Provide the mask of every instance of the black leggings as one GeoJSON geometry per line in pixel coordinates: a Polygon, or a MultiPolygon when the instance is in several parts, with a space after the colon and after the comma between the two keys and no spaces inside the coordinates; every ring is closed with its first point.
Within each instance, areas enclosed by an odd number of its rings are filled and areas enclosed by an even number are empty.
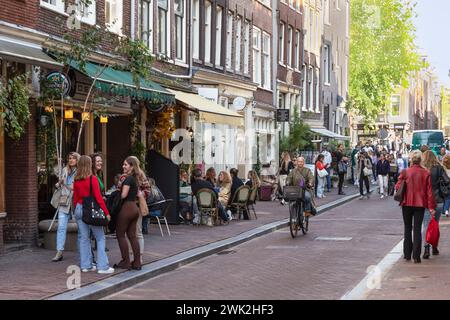
{"type": "Polygon", "coordinates": [[[370,191],[369,176],[364,176],[363,172],[362,174],[361,172],[359,181],[360,195],[363,196],[364,194],[364,190],[363,181],[366,186],[367,192],[368,194],[370,191]]]}

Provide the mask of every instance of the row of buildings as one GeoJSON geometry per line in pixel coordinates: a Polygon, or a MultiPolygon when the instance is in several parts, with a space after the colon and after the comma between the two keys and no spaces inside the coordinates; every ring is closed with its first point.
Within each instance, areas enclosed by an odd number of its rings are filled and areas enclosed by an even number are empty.
{"type": "MultiPolygon", "coordinates": [[[[105,184],[110,186],[116,173],[120,172],[123,159],[130,153],[137,140],[147,149],[153,148],[168,158],[178,141],[154,133],[161,131],[162,115],[168,115],[174,128],[186,129],[194,143],[195,163],[214,167],[218,170],[238,167],[242,177],[257,162],[256,154],[262,163],[277,163],[279,155],[278,145],[281,137],[289,133],[289,124],[276,121],[277,109],[297,110],[314,132],[316,141],[332,138],[348,139],[349,121],[345,108],[348,86],[349,36],[349,0],[97,0],[87,7],[75,0],[81,31],[91,26],[107,26],[108,32],[144,41],[155,58],[149,82],[139,88],[124,79],[114,69],[108,70],[109,79],[99,77],[99,91],[115,83],[124,83],[132,92],[143,91],[148,100],[136,101],[133,94],[115,96],[113,105],[108,106],[108,124],[93,116],[89,118],[82,136],[81,154],[100,152],[104,155],[105,184]]],[[[17,142],[0,133],[0,253],[4,248],[4,243],[36,244],[39,220],[52,216],[48,204],[53,190],[52,171],[46,131],[46,107],[39,100],[40,90],[39,83],[33,80],[62,70],[49,51],[55,45],[63,44],[63,33],[67,30],[68,4],[62,0],[29,0],[25,2],[3,1],[0,10],[0,77],[5,80],[20,72],[32,73],[30,108],[33,117],[27,126],[25,135],[17,142]]],[[[83,116],[79,104],[84,100],[95,75],[73,66],[67,77],[70,95],[65,104],[74,113],[64,120],[64,134],[63,155],[75,149],[76,137],[83,116]]],[[[103,43],[87,62],[89,71],[111,60],[108,43],[103,43]]],[[[94,104],[94,110],[102,107],[94,104]]]]}
{"type": "Polygon", "coordinates": [[[398,87],[390,98],[390,103],[385,107],[385,111],[379,115],[374,130],[369,130],[365,128],[360,117],[352,117],[352,141],[377,141],[382,144],[387,146],[390,150],[399,151],[404,151],[408,145],[412,144],[412,135],[414,130],[445,130],[448,137],[450,132],[446,129],[450,124],[449,117],[443,105],[443,99],[447,95],[440,83],[432,67],[428,65],[427,57],[423,55],[424,68],[409,75],[407,87],[398,87]]]}

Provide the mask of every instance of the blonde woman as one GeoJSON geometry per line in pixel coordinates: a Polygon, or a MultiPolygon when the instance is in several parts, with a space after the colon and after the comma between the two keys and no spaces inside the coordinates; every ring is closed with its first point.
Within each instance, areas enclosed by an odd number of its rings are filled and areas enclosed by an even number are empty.
{"type": "MultiPolygon", "coordinates": [[[[218,178],[218,183],[219,187],[220,187],[218,196],[218,200],[220,204],[223,209],[226,209],[230,200],[231,192],[232,181],[231,176],[227,171],[221,171],[218,178]]],[[[221,216],[225,220],[223,221],[228,221],[232,219],[231,211],[227,209],[226,213],[227,217],[221,216]]],[[[224,211],[219,208],[219,212],[224,211]]]]}
{"type": "Polygon", "coordinates": [[[254,188],[259,188],[261,184],[260,180],[256,172],[257,171],[251,170],[248,173],[248,177],[247,175],[248,180],[246,183],[251,189],[254,188]]]}
{"type": "Polygon", "coordinates": [[[70,212],[72,211],[73,185],[77,170],[77,165],[80,158],[79,154],[75,152],[71,152],[68,156],[67,166],[63,169],[62,176],[60,180],[57,185],[57,188],[62,188],[60,201],[59,205],[57,209],[58,215],[57,240],[57,251],[55,257],[51,260],[54,262],[60,262],[63,258],[63,253],[66,239],[67,227],[70,216],[70,212]]]}

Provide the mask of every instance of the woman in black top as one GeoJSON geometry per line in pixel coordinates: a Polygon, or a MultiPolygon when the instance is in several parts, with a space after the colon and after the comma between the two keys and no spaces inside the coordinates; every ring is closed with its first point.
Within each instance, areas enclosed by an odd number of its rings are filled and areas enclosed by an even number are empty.
{"type": "Polygon", "coordinates": [[[128,157],[123,164],[123,172],[127,177],[123,182],[121,188],[121,196],[123,203],[117,219],[116,233],[121,253],[122,259],[114,268],[132,269],[141,270],[141,260],[140,247],[136,235],[136,226],[140,213],[136,202],[139,190],[138,185],[142,175],[143,174],[135,157],[128,157]],[[133,252],[134,260],[131,264],[129,254],[128,243],[125,234],[130,242],[133,252]]]}

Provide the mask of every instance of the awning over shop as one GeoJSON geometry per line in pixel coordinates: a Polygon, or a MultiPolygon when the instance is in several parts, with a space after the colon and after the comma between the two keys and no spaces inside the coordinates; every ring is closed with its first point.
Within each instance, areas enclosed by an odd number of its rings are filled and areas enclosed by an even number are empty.
{"type": "Polygon", "coordinates": [[[151,104],[172,104],[176,101],[174,95],[155,82],[141,78],[139,88],[136,87],[131,72],[119,70],[88,62],[86,61],[85,70],[82,70],[78,63],[72,61],[71,66],[81,72],[93,79],[98,79],[95,83],[95,87],[106,93],[114,94],[124,96],[128,96],[142,100],[146,100],[151,104]]]}
{"type": "Polygon", "coordinates": [[[37,45],[29,43],[23,42],[17,42],[12,39],[6,38],[0,38],[0,57],[5,57],[18,62],[40,66],[53,68],[57,67],[61,67],[61,64],[56,61],[43,52],[41,47],[37,45]]]}
{"type": "Polygon", "coordinates": [[[172,93],[175,94],[175,99],[200,113],[199,116],[201,122],[221,124],[226,124],[234,126],[244,126],[244,121],[243,116],[216,103],[197,94],[187,93],[179,91],[167,89],[172,93]]]}
{"type": "Polygon", "coordinates": [[[315,133],[321,136],[322,136],[335,139],[338,140],[350,140],[350,137],[344,136],[342,136],[326,129],[327,128],[311,128],[310,130],[315,133]]]}

